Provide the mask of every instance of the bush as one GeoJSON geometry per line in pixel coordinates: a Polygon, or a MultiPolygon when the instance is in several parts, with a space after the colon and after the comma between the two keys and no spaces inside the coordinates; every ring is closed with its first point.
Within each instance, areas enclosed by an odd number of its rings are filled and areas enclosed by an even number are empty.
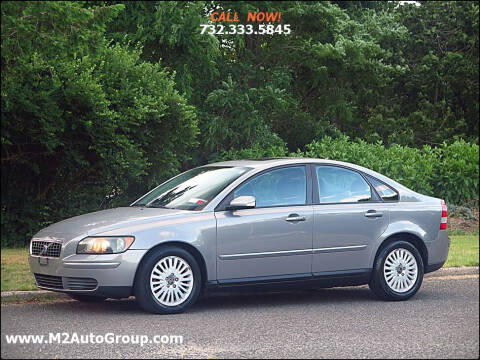
{"type": "Polygon", "coordinates": [[[423,194],[442,198],[449,202],[457,204],[478,204],[479,146],[459,140],[449,145],[445,144],[439,147],[434,148],[425,145],[420,149],[396,145],[387,148],[380,143],[370,144],[363,141],[350,141],[346,136],[336,140],[326,137],[319,141],[315,141],[308,145],[304,155],[308,157],[325,158],[354,163],[371,169],[387,176],[413,190],[423,194]]]}
{"type": "Polygon", "coordinates": [[[462,219],[471,220],[478,220],[474,213],[472,211],[469,207],[453,205],[454,204],[447,204],[449,217],[464,218],[462,219]]]}
{"type": "Polygon", "coordinates": [[[478,205],[479,195],[479,146],[476,144],[468,143],[463,140],[459,140],[449,145],[443,144],[439,149],[439,155],[435,164],[435,176],[432,181],[432,185],[436,192],[445,199],[457,205],[466,204],[476,206],[478,205]]]}

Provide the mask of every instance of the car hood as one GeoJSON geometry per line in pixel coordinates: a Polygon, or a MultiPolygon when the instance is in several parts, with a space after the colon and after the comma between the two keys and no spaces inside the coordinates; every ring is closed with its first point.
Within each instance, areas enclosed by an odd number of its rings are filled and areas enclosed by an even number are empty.
{"type": "Polygon", "coordinates": [[[184,210],[157,208],[133,207],[121,207],[112,209],[104,210],[73,217],[53,224],[43,229],[33,236],[35,238],[50,239],[65,242],[79,236],[89,236],[124,227],[131,225],[154,221],[157,219],[180,214],[190,214],[190,211],[184,210]]]}

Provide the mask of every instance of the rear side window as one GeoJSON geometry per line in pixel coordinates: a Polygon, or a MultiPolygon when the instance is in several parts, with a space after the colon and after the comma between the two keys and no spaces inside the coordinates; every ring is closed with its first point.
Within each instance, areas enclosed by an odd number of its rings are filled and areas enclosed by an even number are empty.
{"type": "Polygon", "coordinates": [[[399,199],[399,194],[394,190],[390,187],[382,182],[370,176],[368,176],[368,178],[372,185],[375,189],[380,197],[385,201],[398,201],[399,199]]]}
{"type": "Polygon", "coordinates": [[[334,166],[316,166],[317,177],[318,181],[320,203],[350,203],[370,201],[372,197],[371,190],[369,185],[360,174],[354,171],[334,166]]]}

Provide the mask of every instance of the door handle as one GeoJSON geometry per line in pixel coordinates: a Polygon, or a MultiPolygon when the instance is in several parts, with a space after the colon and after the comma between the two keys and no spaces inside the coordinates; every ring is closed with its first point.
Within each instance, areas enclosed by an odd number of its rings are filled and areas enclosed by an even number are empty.
{"type": "Polygon", "coordinates": [[[374,210],[368,210],[364,215],[367,217],[374,218],[381,217],[383,216],[383,212],[378,212],[374,210]]]}
{"type": "Polygon", "coordinates": [[[299,216],[298,214],[291,214],[284,220],[291,222],[305,221],[307,219],[303,216],[299,216]]]}

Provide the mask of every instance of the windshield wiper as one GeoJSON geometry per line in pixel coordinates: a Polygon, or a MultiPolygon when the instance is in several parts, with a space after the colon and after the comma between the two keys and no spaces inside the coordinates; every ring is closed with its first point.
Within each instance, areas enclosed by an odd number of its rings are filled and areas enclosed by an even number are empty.
{"type": "Polygon", "coordinates": [[[140,207],[153,208],[157,208],[172,209],[170,208],[165,206],[159,205],[155,205],[151,203],[143,204],[137,203],[129,206],[134,207],[140,207]]]}
{"type": "Polygon", "coordinates": [[[158,205],[148,204],[144,204],[146,205],[140,205],[147,208],[157,208],[170,209],[169,207],[158,205]]]}

